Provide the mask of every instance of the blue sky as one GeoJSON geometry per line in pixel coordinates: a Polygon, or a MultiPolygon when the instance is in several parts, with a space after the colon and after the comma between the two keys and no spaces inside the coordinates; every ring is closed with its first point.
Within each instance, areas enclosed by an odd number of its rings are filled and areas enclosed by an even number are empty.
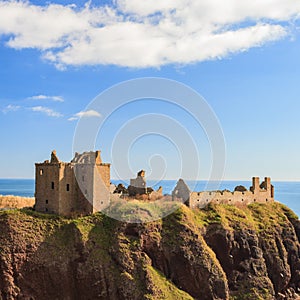
{"type": "MultiPolygon", "coordinates": [[[[226,8],[230,13],[225,14],[221,1],[202,1],[199,9],[199,1],[185,0],[163,1],[159,4],[152,0],[142,7],[136,0],[124,0],[113,2],[92,1],[88,6],[84,1],[73,1],[77,6],[70,6],[70,1],[52,1],[46,5],[41,1],[32,1],[25,3],[0,0],[0,138],[2,142],[0,162],[0,178],[34,178],[34,163],[48,159],[52,149],[56,149],[59,157],[66,162],[72,158],[73,139],[77,121],[78,117],[91,118],[101,118],[101,110],[96,114],[83,114],[87,106],[99,93],[122,81],[144,77],[160,77],[179,81],[191,87],[204,97],[216,114],[222,127],[226,143],[226,166],[224,178],[248,180],[253,176],[269,176],[276,180],[300,180],[300,120],[299,116],[300,108],[300,31],[299,27],[300,5],[292,1],[261,1],[260,7],[231,0],[226,8]],[[192,6],[190,10],[185,8],[187,2],[192,6]]],[[[208,142],[203,131],[194,124],[189,115],[177,108],[163,104],[155,105],[149,99],[136,105],[130,105],[114,113],[104,129],[103,137],[98,139],[95,148],[101,148],[103,160],[112,162],[109,146],[119,127],[133,118],[148,113],[166,113],[183,125],[194,139],[200,154],[200,178],[207,178],[210,169],[211,155],[208,142]]],[[[143,168],[150,172],[151,167],[157,169],[166,163],[165,179],[175,179],[180,172],[180,159],[173,144],[158,135],[144,137],[134,143],[128,155],[131,168],[126,175],[143,168]],[[153,165],[149,165],[149,158],[154,156],[153,165]],[[164,162],[157,155],[164,156],[164,162]]]]}

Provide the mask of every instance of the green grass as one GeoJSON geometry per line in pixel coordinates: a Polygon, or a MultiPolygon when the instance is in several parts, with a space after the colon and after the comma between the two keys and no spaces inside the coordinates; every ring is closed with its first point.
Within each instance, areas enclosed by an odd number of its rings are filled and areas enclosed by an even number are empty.
{"type": "Polygon", "coordinates": [[[249,205],[248,209],[250,210],[258,232],[273,232],[275,227],[284,226],[288,223],[288,219],[285,211],[286,209],[282,204],[274,202],[274,203],[265,204],[261,204],[257,203],[249,205]]]}
{"type": "Polygon", "coordinates": [[[261,290],[256,288],[249,288],[251,289],[245,292],[242,288],[242,290],[234,293],[234,295],[231,295],[229,299],[232,300],[271,300],[275,298],[270,294],[268,290],[264,289],[261,290]]]}
{"type": "Polygon", "coordinates": [[[171,213],[181,205],[179,203],[172,201],[157,201],[153,202],[133,200],[126,201],[122,200],[116,200],[111,204],[109,208],[104,211],[104,213],[118,220],[134,223],[142,223],[151,222],[155,220],[158,220],[171,213]]]}
{"type": "Polygon", "coordinates": [[[298,216],[290,209],[286,206],[282,204],[278,203],[278,205],[280,205],[283,212],[287,217],[290,220],[299,220],[298,216]]]}
{"type": "Polygon", "coordinates": [[[171,300],[171,299],[182,300],[192,300],[193,298],[187,293],[181,290],[174,285],[171,281],[167,280],[165,276],[160,272],[152,267],[153,266],[148,265],[146,268],[151,282],[153,283],[152,287],[153,293],[145,295],[145,299],[154,300],[166,299],[171,300]]]}

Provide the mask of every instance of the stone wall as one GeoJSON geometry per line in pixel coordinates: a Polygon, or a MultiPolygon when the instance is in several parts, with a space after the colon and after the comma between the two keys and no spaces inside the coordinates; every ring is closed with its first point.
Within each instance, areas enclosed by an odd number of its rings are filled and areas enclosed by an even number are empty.
{"type": "Polygon", "coordinates": [[[128,186],[128,190],[129,196],[133,196],[147,194],[147,187],[145,177],[145,172],[146,171],[142,170],[137,173],[137,177],[134,179],[130,179],[130,185],[128,186]]]}
{"type": "Polygon", "coordinates": [[[70,163],[60,163],[59,168],[60,172],[59,177],[59,181],[58,185],[59,189],[58,207],[59,207],[58,213],[63,215],[66,212],[71,212],[75,211],[76,207],[76,181],[73,168],[70,163]]]}
{"type": "Polygon", "coordinates": [[[102,164],[97,164],[94,170],[93,191],[93,212],[100,211],[101,211],[109,206],[110,202],[110,165],[101,163],[102,164]]]}
{"type": "Polygon", "coordinates": [[[259,184],[259,178],[254,176],[253,180],[253,184],[250,190],[243,191],[236,191],[232,192],[228,191],[216,191],[208,192],[210,191],[194,192],[190,193],[190,197],[188,203],[191,208],[199,207],[197,208],[204,208],[207,204],[212,203],[232,204],[233,205],[239,204],[243,204],[247,205],[256,202],[260,203],[273,202],[274,200],[274,190],[269,178],[265,178],[263,184],[266,188],[261,188],[259,184]]]}
{"type": "Polygon", "coordinates": [[[137,173],[137,177],[134,179],[130,179],[130,186],[132,186],[136,188],[146,188],[146,182],[144,176],[145,176],[145,172],[146,171],[142,170],[137,173]]]}
{"type": "Polygon", "coordinates": [[[36,201],[35,206],[36,210],[42,212],[59,213],[59,175],[60,171],[59,164],[55,164],[46,162],[42,164],[36,164],[35,189],[35,197],[36,201]]]}
{"type": "Polygon", "coordinates": [[[185,202],[189,201],[191,196],[191,192],[189,188],[185,182],[184,183],[183,179],[179,179],[176,186],[173,191],[172,194],[172,198],[175,199],[179,199],[183,202],[185,202]]]}
{"type": "Polygon", "coordinates": [[[103,163],[95,165],[97,166],[97,171],[100,176],[100,179],[101,177],[103,181],[105,186],[109,189],[110,187],[110,164],[104,163],[103,163]]]}
{"type": "Polygon", "coordinates": [[[210,203],[230,204],[234,205],[239,204],[243,204],[247,205],[256,202],[260,203],[273,202],[274,200],[274,188],[271,184],[270,178],[266,177],[264,181],[260,184],[259,177],[253,177],[252,181],[252,185],[249,190],[245,189],[240,191],[234,191],[232,192],[227,190],[221,191],[201,191],[197,192],[195,191],[191,192],[185,182],[181,178],[177,183],[177,184],[172,193],[173,200],[181,201],[186,203],[189,207],[194,208],[204,208],[210,203]]]}

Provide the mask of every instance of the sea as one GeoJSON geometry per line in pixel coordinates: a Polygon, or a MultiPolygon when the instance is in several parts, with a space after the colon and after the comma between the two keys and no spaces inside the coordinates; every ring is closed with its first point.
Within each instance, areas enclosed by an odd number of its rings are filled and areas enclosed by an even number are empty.
{"type": "MultiPolygon", "coordinates": [[[[272,181],[275,189],[275,199],[280,202],[286,205],[291,209],[300,217],[300,182],[296,182],[272,181]]],[[[0,195],[12,195],[26,197],[33,197],[34,195],[35,183],[34,179],[0,179],[0,195]]],[[[186,182],[192,190],[198,191],[207,190],[212,190],[212,186],[214,187],[213,190],[217,189],[220,190],[227,189],[231,191],[238,185],[242,185],[248,188],[252,185],[250,181],[222,181],[218,186],[209,184],[205,181],[186,181],[186,182]]],[[[162,185],[164,194],[170,194],[174,188],[176,184],[176,180],[169,180],[153,181],[149,180],[151,181],[147,181],[147,185],[152,187],[155,189],[162,185]]],[[[123,182],[116,180],[112,180],[112,183],[117,184],[119,183],[128,184],[128,180],[123,182]]]]}

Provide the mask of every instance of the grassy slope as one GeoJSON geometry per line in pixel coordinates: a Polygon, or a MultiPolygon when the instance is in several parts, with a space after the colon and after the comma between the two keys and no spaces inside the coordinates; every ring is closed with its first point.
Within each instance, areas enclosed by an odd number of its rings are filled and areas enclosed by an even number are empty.
{"type": "Polygon", "coordinates": [[[32,198],[26,197],[15,196],[9,195],[6,196],[0,195],[0,208],[16,208],[31,207],[33,206],[35,202],[35,198],[31,197],[32,198]]]}

